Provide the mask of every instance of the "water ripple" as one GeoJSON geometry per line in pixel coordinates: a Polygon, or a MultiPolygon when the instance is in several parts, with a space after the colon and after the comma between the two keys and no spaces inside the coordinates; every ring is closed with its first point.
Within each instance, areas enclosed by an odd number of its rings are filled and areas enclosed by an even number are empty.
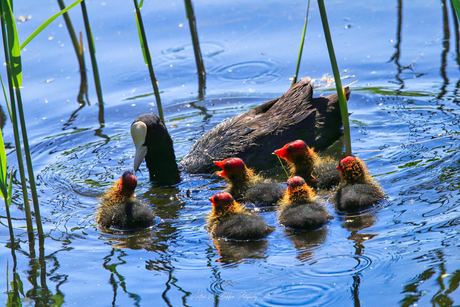
{"type": "Polygon", "coordinates": [[[259,84],[272,83],[277,81],[282,78],[281,69],[282,66],[278,63],[274,61],[250,61],[246,62],[237,63],[226,66],[221,67],[216,69],[216,73],[221,80],[227,81],[231,81],[244,80],[245,83],[254,84],[259,84]]]}
{"type": "MultiPolygon", "coordinates": [[[[185,61],[188,63],[194,63],[195,59],[194,52],[192,44],[187,44],[182,46],[169,48],[161,51],[162,57],[162,61],[163,65],[169,65],[171,62],[180,60],[181,61],[185,61]]],[[[224,52],[225,50],[223,45],[215,42],[200,42],[200,47],[203,58],[211,58],[219,54],[224,52]]]]}
{"type": "Polygon", "coordinates": [[[246,303],[255,303],[256,306],[337,306],[338,302],[342,299],[340,295],[337,295],[337,285],[327,284],[320,282],[315,282],[315,284],[300,284],[284,286],[273,288],[269,288],[256,295],[260,296],[255,300],[249,296],[247,296],[246,303]]]}
{"type": "Polygon", "coordinates": [[[366,256],[356,255],[337,255],[328,257],[321,258],[317,258],[310,262],[311,266],[309,273],[316,276],[333,276],[350,275],[355,274],[371,266],[372,262],[370,258],[366,256]]]}

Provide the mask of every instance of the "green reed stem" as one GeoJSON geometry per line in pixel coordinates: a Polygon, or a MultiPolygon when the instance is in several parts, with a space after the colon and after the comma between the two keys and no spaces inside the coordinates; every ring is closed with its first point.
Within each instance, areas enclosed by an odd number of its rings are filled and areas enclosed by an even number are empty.
{"type": "Polygon", "coordinates": [[[297,63],[296,70],[291,86],[292,87],[297,81],[300,65],[303,49],[305,38],[308,20],[310,3],[310,0],[308,0],[307,11],[304,26],[299,51],[297,63]]]}
{"type": "Polygon", "coordinates": [[[6,197],[5,200],[5,207],[7,216],[9,232],[11,244],[14,245],[14,234],[13,230],[12,221],[9,208],[10,206],[11,198],[8,202],[6,197]]]}
{"type": "Polygon", "coordinates": [[[334,76],[338,96],[339,100],[342,118],[344,129],[344,137],[346,153],[348,155],[352,155],[351,143],[350,130],[348,114],[347,102],[345,92],[342,86],[339,72],[333,46],[328,23],[324,0],[318,0],[318,4],[321,16],[323,27],[327,45],[334,76]]]}
{"type": "MultiPolygon", "coordinates": [[[[84,59],[80,54],[79,51],[79,45],[78,41],[73,25],[67,12],[66,11],[63,15],[65,22],[69,32],[70,37],[76,53],[79,64],[79,67],[80,71],[85,70],[86,70],[84,59]]],[[[66,8],[66,6],[63,0],[57,0],[61,10],[67,9],[66,8]]]]}
{"type": "Polygon", "coordinates": [[[13,75],[13,79],[16,89],[16,101],[18,105],[18,110],[20,119],[22,135],[27,166],[30,185],[34,209],[35,218],[37,227],[38,234],[43,236],[43,230],[42,226],[41,217],[35,180],[29,145],[23,107],[20,89],[17,81],[16,76],[13,75]]]}
{"type": "Polygon", "coordinates": [[[280,157],[277,155],[277,157],[281,165],[287,176],[287,180],[288,178],[289,180],[290,176],[283,163],[280,157]]]}
{"type": "Polygon", "coordinates": [[[186,11],[186,15],[189,22],[190,32],[191,32],[192,42],[194,50],[196,64],[198,73],[199,87],[199,92],[201,96],[204,96],[204,92],[205,84],[206,73],[200,47],[196,24],[196,20],[194,12],[193,5],[191,0],[184,0],[186,11]]]}
{"type": "Polygon", "coordinates": [[[8,208],[10,206],[12,198],[12,170],[11,173],[9,183],[7,183],[7,161],[5,147],[4,145],[2,132],[0,127],[0,191],[1,195],[0,196],[5,200],[5,204],[8,208]]]}
{"type": "Polygon", "coordinates": [[[151,81],[153,87],[158,109],[159,116],[162,122],[165,123],[164,118],[160,96],[156,78],[154,72],[147,40],[141,15],[137,0],[133,0],[135,8],[136,19],[139,32],[139,36],[140,42],[144,57],[145,62],[148,67],[151,81]]]}
{"type": "Polygon", "coordinates": [[[8,110],[8,112],[11,119],[12,117],[12,112],[10,106],[5,88],[3,81],[0,74],[0,80],[2,87],[5,100],[8,110]]]}
{"type": "MultiPolygon", "coordinates": [[[[12,18],[7,18],[10,10],[8,0],[0,0],[1,10],[1,21],[3,43],[6,66],[8,78],[8,83],[10,98],[11,111],[12,117],[11,119],[13,127],[15,144],[18,163],[24,200],[24,208],[26,217],[27,231],[31,235],[33,232],[32,220],[29,201],[28,199],[27,182],[25,176],[21,145],[19,138],[19,129],[18,125],[16,107],[12,76],[12,72],[7,35],[7,30],[6,28],[7,20],[12,18]]],[[[34,238],[29,236],[29,240],[34,238]]],[[[9,23],[10,27],[11,23],[9,23]]]]}
{"type": "Polygon", "coordinates": [[[28,36],[20,46],[21,51],[31,40],[32,40],[41,32],[51,23],[60,16],[75,6],[80,2],[83,0],[76,0],[76,1],[64,9],[57,13],[53,15],[44,22],[35,30],[33,32],[31,35],[28,36]]]}
{"type": "Polygon", "coordinates": [[[94,41],[90,25],[87,11],[85,1],[83,0],[81,3],[82,14],[83,16],[88,44],[90,53],[93,72],[98,100],[101,105],[103,103],[103,99],[100,80],[98,68],[96,58],[96,53],[94,41]]]}
{"type": "MultiPolygon", "coordinates": [[[[10,27],[7,44],[13,44],[13,47],[8,46],[8,59],[10,62],[8,71],[10,75],[9,80],[12,80],[15,89],[16,99],[20,121],[25,154],[29,179],[34,208],[36,222],[39,235],[43,234],[37,191],[36,190],[35,178],[31,158],[26,125],[20,90],[22,79],[21,60],[19,44],[19,40],[14,22],[14,17],[11,10],[7,12],[3,10],[1,11],[10,15],[9,20],[11,20],[12,24],[7,24],[7,27],[10,27]],[[13,60],[15,66],[13,72],[11,68],[11,60],[13,57],[18,59],[13,60]]],[[[14,100],[13,98],[11,104],[14,105],[14,100]]],[[[27,198],[27,194],[23,196],[27,198]]],[[[12,92],[9,93],[13,96],[12,92]]],[[[1,7],[5,8],[7,7],[3,6],[1,7]]],[[[20,180],[23,180],[22,176],[20,180]]],[[[30,212],[30,205],[29,210],[30,212]]]]}
{"type": "Polygon", "coordinates": [[[455,8],[457,15],[460,21],[460,1],[458,0],[451,0],[452,3],[455,8]]]}

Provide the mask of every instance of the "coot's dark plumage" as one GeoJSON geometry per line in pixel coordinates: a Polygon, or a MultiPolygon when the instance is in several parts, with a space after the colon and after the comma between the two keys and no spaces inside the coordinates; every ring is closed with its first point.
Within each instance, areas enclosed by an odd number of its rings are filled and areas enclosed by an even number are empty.
{"type": "Polygon", "coordinates": [[[224,177],[228,183],[227,191],[238,201],[254,203],[256,205],[275,205],[283,196],[285,191],[285,187],[262,177],[254,173],[252,169],[246,167],[245,163],[240,158],[229,158],[222,161],[213,162],[223,170],[215,174],[224,177]]]}
{"type": "Polygon", "coordinates": [[[296,140],[285,145],[280,149],[276,150],[274,153],[288,162],[290,169],[292,175],[303,177],[309,186],[321,189],[330,189],[336,187],[340,182],[340,176],[336,167],[337,162],[330,158],[320,158],[314,149],[307,146],[305,142],[301,140],[296,140]]]}
{"type": "Polygon", "coordinates": [[[215,238],[224,238],[234,240],[258,240],[267,236],[272,230],[266,223],[264,219],[256,215],[245,212],[244,208],[238,203],[234,199],[229,193],[226,192],[217,194],[210,198],[213,208],[208,217],[208,228],[215,238]]]}
{"type": "Polygon", "coordinates": [[[385,197],[384,193],[375,181],[370,176],[367,168],[363,162],[359,158],[352,156],[347,156],[340,161],[337,167],[340,173],[341,179],[341,183],[334,198],[336,204],[336,208],[340,211],[347,212],[356,212],[371,207],[385,197]]]}
{"type": "Polygon", "coordinates": [[[331,218],[330,216],[322,205],[316,202],[316,197],[314,192],[306,183],[302,177],[294,176],[287,181],[288,185],[288,188],[280,204],[279,211],[279,219],[280,223],[287,227],[298,230],[305,230],[305,231],[317,229],[321,227],[331,218]]]}
{"type": "Polygon", "coordinates": [[[159,117],[153,114],[142,114],[134,121],[131,127],[131,133],[136,149],[134,164],[134,170],[137,171],[144,158],[148,167],[150,176],[150,180],[162,185],[170,185],[180,182],[180,173],[177,164],[173,146],[173,142],[168,132],[166,127],[161,121],[159,117]]]}
{"type": "Polygon", "coordinates": [[[102,204],[99,206],[97,214],[97,222],[101,227],[108,228],[114,228],[124,230],[134,230],[148,227],[154,224],[155,218],[151,209],[145,204],[134,198],[134,190],[137,184],[137,178],[131,171],[125,171],[122,176],[102,198],[102,204]]]}
{"type": "MultiPolygon", "coordinates": [[[[338,99],[336,94],[324,97],[312,98],[313,90],[309,78],[305,78],[297,83],[282,96],[258,106],[251,110],[227,120],[221,123],[201,137],[188,152],[181,163],[188,173],[213,173],[213,161],[222,160],[229,157],[239,157],[257,170],[267,169],[271,161],[266,159],[274,150],[284,145],[286,139],[302,139],[319,150],[326,148],[340,137],[342,123],[338,99]]],[[[276,165],[276,159],[271,163],[276,165]]]]}

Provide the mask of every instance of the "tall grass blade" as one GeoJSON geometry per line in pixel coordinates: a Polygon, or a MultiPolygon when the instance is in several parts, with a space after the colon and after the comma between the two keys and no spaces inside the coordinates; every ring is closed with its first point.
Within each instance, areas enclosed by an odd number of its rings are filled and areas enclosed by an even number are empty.
{"type": "MultiPolygon", "coordinates": [[[[63,15],[64,19],[70,35],[72,43],[74,47],[79,64],[79,70],[82,71],[86,71],[86,69],[84,59],[82,55],[79,51],[79,45],[78,41],[73,25],[67,12],[66,11],[63,15]]],[[[58,3],[61,9],[61,11],[65,11],[66,7],[63,0],[58,0],[58,3]]],[[[78,1],[79,2],[83,0],[78,1]]]]}
{"type": "Polygon", "coordinates": [[[148,60],[146,54],[144,43],[144,41],[142,37],[142,34],[139,21],[138,19],[138,15],[136,13],[135,15],[137,28],[138,30],[139,39],[143,56],[145,64],[148,66],[148,60]]]}
{"type": "Polygon", "coordinates": [[[32,33],[20,46],[21,51],[25,46],[51,23],[57,18],[68,11],[69,10],[74,7],[83,0],[77,0],[69,6],[63,9],[61,7],[61,11],[55,14],[49,18],[32,33]]]}
{"type": "MultiPolygon", "coordinates": [[[[0,128],[0,189],[1,197],[6,200],[8,199],[8,191],[7,176],[6,178],[7,172],[7,164],[6,153],[5,149],[4,144],[1,127],[0,128]]],[[[6,205],[9,206],[9,203],[6,205]]]]}
{"type": "MultiPolygon", "coordinates": [[[[8,45],[5,49],[5,53],[8,53],[7,60],[7,69],[9,76],[9,80],[11,80],[16,90],[15,90],[10,87],[10,93],[13,97],[13,91],[16,95],[16,101],[18,108],[18,112],[20,119],[21,128],[25,154],[33,203],[38,233],[41,235],[43,233],[37,193],[36,190],[35,178],[30,153],[23,107],[20,90],[22,77],[21,65],[16,64],[21,62],[20,51],[18,41],[19,41],[14,17],[10,8],[8,0],[2,0],[2,11],[5,15],[6,25],[8,36],[6,41],[4,37],[4,42],[7,41],[8,45]],[[17,45],[17,48],[9,45],[10,44],[17,45]],[[7,12],[4,8],[8,8],[7,12]]],[[[23,187],[26,185],[25,178],[21,176],[23,187]]],[[[25,189],[26,194],[23,197],[27,200],[27,189],[25,189]]],[[[14,100],[12,97],[11,102],[12,106],[14,105],[14,100]]],[[[4,26],[2,22],[2,30],[4,30],[4,26]]],[[[15,110],[12,111],[13,115],[15,115],[15,110]]],[[[17,118],[14,123],[17,125],[17,118]]],[[[30,205],[29,207],[29,215],[30,213],[30,205]]],[[[20,131],[16,130],[15,133],[20,131]]]]}
{"type": "MultiPolygon", "coordinates": [[[[0,0],[2,23],[1,21],[3,45],[8,79],[8,84],[10,97],[11,111],[12,116],[11,120],[13,127],[15,143],[15,146],[20,174],[24,204],[24,209],[26,217],[27,231],[29,235],[29,247],[32,253],[34,252],[31,246],[34,244],[32,220],[29,201],[28,199],[27,184],[24,171],[24,165],[22,157],[22,153],[21,144],[19,138],[19,128],[17,118],[16,106],[13,82],[13,75],[11,71],[11,66],[7,35],[6,22],[6,15],[10,13],[8,0],[0,0]]],[[[7,19],[14,22],[14,18],[7,19]]]]}
{"type": "Polygon", "coordinates": [[[460,1],[458,0],[451,0],[452,3],[455,8],[457,15],[460,21],[460,1]]]}
{"type": "Polygon", "coordinates": [[[16,101],[18,105],[18,112],[20,119],[22,135],[27,166],[28,174],[34,209],[35,218],[37,229],[39,235],[43,235],[43,230],[42,226],[41,217],[35,180],[29,145],[23,107],[20,89],[17,87],[15,93],[16,91],[16,101]]]}
{"type": "Polygon", "coordinates": [[[304,26],[299,51],[296,69],[295,76],[294,74],[293,80],[291,84],[291,88],[297,81],[297,79],[299,71],[300,65],[303,49],[308,20],[310,3],[310,0],[308,0],[307,11],[304,26]]]}
{"type": "MultiPolygon", "coordinates": [[[[88,96],[88,89],[87,74],[86,69],[80,69],[80,86],[79,91],[77,97],[77,101],[78,101],[80,105],[80,109],[86,105],[86,104],[90,105],[89,99],[88,96]],[[86,102],[85,100],[86,97],[86,102]]],[[[79,35],[79,42],[78,57],[81,62],[79,62],[85,64],[84,57],[84,49],[82,39],[82,34],[80,30],[79,35]]]]}
{"type": "Polygon", "coordinates": [[[88,43],[90,54],[93,71],[93,73],[98,101],[99,105],[103,103],[103,99],[100,80],[99,74],[96,57],[96,52],[95,45],[90,25],[87,11],[85,1],[83,0],[81,3],[82,14],[83,16],[88,43]]]}
{"type": "Polygon", "coordinates": [[[200,47],[199,41],[196,24],[196,20],[193,8],[192,0],[184,0],[186,10],[186,14],[189,24],[194,52],[197,69],[198,73],[199,88],[199,92],[200,98],[204,96],[206,73],[200,47]]]}
{"type": "Polygon", "coordinates": [[[10,72],[14,78],[16,78],[18,82],[17,89],[22,85],[22,72],[19,42],[16,25],[13,14],[10,4],[10,1],[4,1],[3,11],[5,15],[4,15],[7,26],[8,52],[9,50],[11,64],[10,68],[10,72]]]}
{"type": "Polygon", "coordinates": [[[135,8],[136,20],[138,26],[139,32],[139,36],[141,47],[143,47],[144,59],[149,70],[150,77],[154,91],[155,97],[156,99],[159,116],[163,123],[165,122],[162,107],[161,100],[158,87],[156,78],[154,72],[150,54],[144,28],[140,11],[137,0],[133,0],[135,8]]]}
{"type": "Polygon", "coordinates": [[[352,154],[349,122],[346,95],[341,83],[340,75],[334,51],[328,23],[324,0],[318,0],[318,4],[321,16],[324,31],[329,54],[332,68],[336,85],[340,106],[344,130],[344,137],[346,153],[348,155],[352,154]]]}
{"type": "Polygon", "coordinates": [[[11,119],[12,117],[12,113],[8,99],[5,87],[1,75],[0,76],[0,80],[2,87],[5,100],[8,110],[8,112],[11,119]]]}

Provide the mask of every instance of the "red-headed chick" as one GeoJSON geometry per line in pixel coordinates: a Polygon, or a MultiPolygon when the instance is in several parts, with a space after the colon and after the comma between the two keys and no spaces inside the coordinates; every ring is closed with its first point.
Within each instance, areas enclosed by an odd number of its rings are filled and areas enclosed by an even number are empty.
{"type": "Polygon", "coordinates": [[[323,226],[331,217],[326,210],[324,206],[316,202],[316,196],[312,188],[308,186],[303,178],[299,176],[293,176],[287,181],[288,187],[278,209],[279,215],[279,222],[285,226],[292,229],[308,231],[317,229],[323,226]]]}
{"type": "Polygon", "coordinates": [[[321,189],[331,189],[337,186],[340,182],[340,177],[336,168],[337,162],[330,158],[322,158],[302,140],[297,140],[287,144],[280,149],[277,150],[273,153],[287,161],[292,176],[299,176],[303,178],[310,187],[321,189]]]}
{"type": "Polygon", "coordinates": [[[264,219],[258,216],[245,211],[242,205],[241,205],[235,201],[231,194],[227,192],[219,193],[210,198],[212,205],[212,212],[207,216],[208,221],[207,224],[208,228],[214,237],[241,241],[254,240],[258,240],[263,238],[270,234],[272,230],[266,223],[264,219]]]}
{"type": "Polygon", "coordinates": [[[365,164],[358,158],[350,155],[342,158],[337,166],[341,179],[341,183],[334,197],[334,200],[337,210],[344,212],[354,212],[363,210],[373,206],[386,196],[378,184],[370,177],[369,172],[365,164]]]}
{"type": "Polygon", "coordinates": [[[257,206],[274,205],[282,198],[285,190],[285,187],[280,184],[273,182],[258,175],[251,169],[246,167],[245,163],[239,158],[229,158],[224,160],[213,162],[223,170],[215,173],[227,180],[228,186],[225,191],[228,191],[237,201],[244,202],[251,202],[257,206]]]}
{"type": "Polygon", "coordinates": [[[155,221],[155,217],[148,205],[136,199],[134,195],[134,191],[137,185],[137,178],[131,171],[127,170],[123,174],[121,178],[116,181],[111,189],[102,196],[102,202],[98,208],[96,221],[102,228],[112,228],[122,230],[133,230],[145,228],[153,225],[155,221]]]}

